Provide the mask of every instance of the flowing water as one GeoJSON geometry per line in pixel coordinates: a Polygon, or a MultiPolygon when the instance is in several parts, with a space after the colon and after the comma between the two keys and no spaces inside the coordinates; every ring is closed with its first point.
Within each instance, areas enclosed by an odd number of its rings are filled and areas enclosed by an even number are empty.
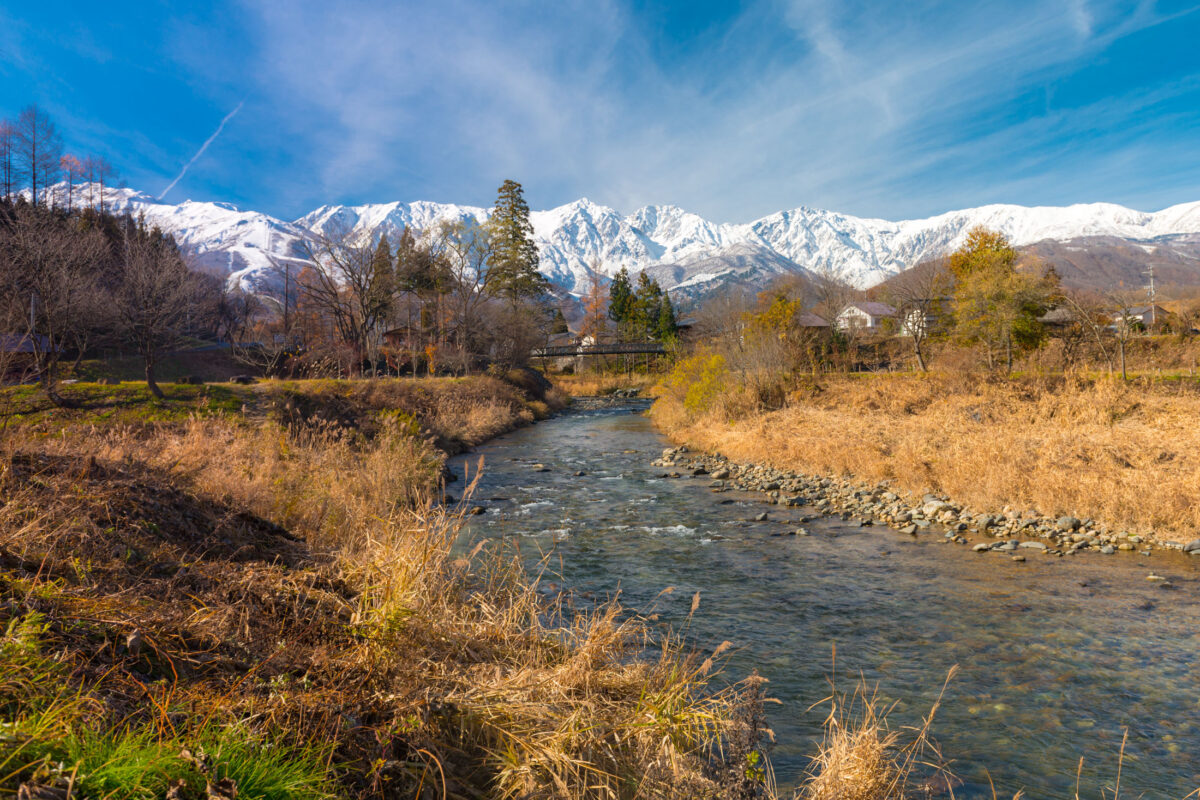
{"type": "Polygon", "coordinates": [[[670,445],[635,407],[570,412],[498,439],[452,464],[459,474],[483,457],[484,471],[472,500],[488,509],[472,519],[466,537],[515,537],[532,564],[545,552],[563,587],[586,597],[607,597],[619,590],[625,607],[646,609],[666,586],[676,590],[656,603],[662,618],[677,624],[686,619],[695,591],[702,599],[687,636],[702,651],[729,640],[737,646],[726,673],[738,677],[756,670],[769,680],[769,719],[778,739],[771,756],[781,786],[792,786],[802,777],[820,731],[824,708],[809,709],[828,694],[834,646],[838,688],[850,689],[860,673],[894,706],[893,724],[916,724],[935,699],[951,666],[960,666],[934,724],[934,734],[963,785],[957,797],[990,797],[988,775],[1002,798],[1024,789],[1029,798],[1073,798],[1080,757],[1084,759],[1079,797],[1100,799],[1102,788],[1114,786],[1123,734],[1127,731],[1120,790],[1125,797],[1181,798],[1200,786],[1200,560],[1177,554],[1083,554],[1067,558],[1029,554],[1026,563],[942,542],[937,532],[914,539],[887,528],[859,528],[837,518],[817,518],[803,524],[811,536],[787,536],[811,510],[763,505],[760,495],[710,491],[708,478],[669,479],[649,463],[670,445]],[[1171,579],[1172,589],[1145,580],[1150,571],[1171,579]],[[767,510],[769,521],[752,521],[767,510]]]}

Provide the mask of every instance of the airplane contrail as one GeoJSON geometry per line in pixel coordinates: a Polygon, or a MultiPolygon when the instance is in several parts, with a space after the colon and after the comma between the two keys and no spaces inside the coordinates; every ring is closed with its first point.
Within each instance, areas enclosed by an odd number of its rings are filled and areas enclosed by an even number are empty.
{"type": "Polygon", "coordinates": [[[244,99],[230,112],[224,117],[215,131],[200,147],[190,160],[186,163],[180,172],[160,194],[156,199],[161,200],[184,176],[189,169],[204,153],[211,144],[219,135],[227,123],[238,113],[245,103],[244,99]]]}

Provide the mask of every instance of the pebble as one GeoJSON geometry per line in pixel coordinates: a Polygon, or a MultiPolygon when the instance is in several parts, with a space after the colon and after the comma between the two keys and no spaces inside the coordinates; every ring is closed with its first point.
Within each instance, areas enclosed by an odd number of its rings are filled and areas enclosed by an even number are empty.
{"type": "Polygon", "coordinates": [[[1026,557],[1022,555],[1012,556],[1012,561],[1017,562],[1026,562],[1026,557]]]}

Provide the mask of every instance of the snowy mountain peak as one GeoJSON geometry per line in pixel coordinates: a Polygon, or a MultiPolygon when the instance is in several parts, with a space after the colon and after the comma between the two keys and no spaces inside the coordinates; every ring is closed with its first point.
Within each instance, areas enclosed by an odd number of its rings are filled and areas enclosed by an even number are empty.
{"type": "MultiPolygon", "coordinates": [[[[897,221],[864,218],[803,206],[777,212],[745,224],[716,223],[673,205],[647,205],[626,216],[586,197],[530,216],[541,257],[541,270],[556,285],[576,295],[586,291],[593,270],[610,277],[623,267],[635,272],[651,268],[666,288],[691,288],[728,279],[763,280],[780,273],[810,271],[838,277],[866,288],[918,262],[949,253],[963,242],[969,230],[980,225],[1003,232],[1016,246],[1097,236],[1145,242],[1156,238],[1200,233],[1200,202],[1182,203],[1152,214],[1109,203],[1080,204],[1064,207],[1031,207],[997,204],[949,212],[929,218],[897,221]]],[[[405,227],[425,232],[443,221],[486,222],[489,210],[480,207],[422,201],[322,206],[290,223],[224,202],[187,201],[173,206],[131,189],[105,187],[105,205],[119,213],[144,214],[148,222],[174,234],[178,243],[202,266],[253,287],[266,279],[273,264],[303,261],[302,241],[312,233],[360,232],[367,236],[396,235],[405,227]]],[[[70,192],[76,205],[98,197],[99,186],[76,185],[70,192]]],[[[50,189],[56,204],[64,205],[68,188],[63,183],[50,189]]]]}

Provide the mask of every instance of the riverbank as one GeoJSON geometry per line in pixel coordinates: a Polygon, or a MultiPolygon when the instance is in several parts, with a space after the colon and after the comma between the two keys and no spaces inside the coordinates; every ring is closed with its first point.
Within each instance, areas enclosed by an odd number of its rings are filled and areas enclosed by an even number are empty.
{"type": "Polygon", "coordinates": [[[761,411],[737,376],[688,375],[675,372],[651,412],[656,424],[676,442],[777,472],[798,484],[797,492],[826,500],[830,510],[851,510],[907,526],[924,521],[949,524],[957,532],[976,529],[1001,537],[1020,532],[1054,541],[1055,547],[1070,548],[1083,541],[1086,547],[1143,550],[1148,546],[1181,548],[1194,541],[1200,528],[1200,507],[1193,502],[1200,479],[1200,432],[1192,422],[1200,412],[1200,393],[1194,383],[1124,384],[1116,380],[1073,377],[991,379],[981,376],[937,375],[841,375],[801,380],[787,395],[782,408],[761,411]]]}
{"type": "Polygon", "coordinates": [[[461,379],[291,382],[248,386],[166,387],[167,401],[153,401],[129,386],[65,386],[80,408],[45,408],[23,389],[9,393],[0,467],[0,626],[0,707],[7,734],[0,743],[4,791],[41,797],[108,796],[155,798],[471,797],[531,795],[632,797],[719,795],[739,771],[722,770],[721,748],[746,727],[737,715],[742,693],[709,687],[707,668],[670,641],[647,652],[648,624],[609,602],[579,613],[544,595],[503,547],[480,547],[465,557],[452,550],[465,512],[436,503],[446,455],[545,415],[562,404],[559,396],[525,374],[461,379]]]}
{"type": "MultiPolygon", "coordinates": [[[[679,468],[696,477],[709,476],[712,491],[761,492],[765,503],[793,507],[809,507],[824,515],[836,515],[864,526],[886,525],[912,536],[935,534],[954,544],[971,545],[975,552],[992,552],[1009,555],[1014,561],[1024,561],[1028,554],[1067,557],[1089,549],[1108,556],[1124,550],[1150,556],[1156,547],[1188,551],[1200,556],[1200,539],[1189,544],[1165,543],[1123,531],[1112,533],[1091,519],[1041,517],[1034,512],[1019,513],[1007,507],[998,513],[975,512],[955,503],[947,495],[927,494],[917,498],[906,492],[900,495],[888,481],[873,484],[824,476],[790,472],[756,464],[739,464],[719,454],[692,454],[685,445],[666,450],[651,464],[672,469],[665,477],[680,477],[679,468]],[[969,537],[985,537],[981,542],[969,537]]],[[[803,528],[791,531],[791,535],[808,535],[803,528]]],[[[1172,585],[1163,579],[1159,585],[1167,589],[1172,585]]]]}

